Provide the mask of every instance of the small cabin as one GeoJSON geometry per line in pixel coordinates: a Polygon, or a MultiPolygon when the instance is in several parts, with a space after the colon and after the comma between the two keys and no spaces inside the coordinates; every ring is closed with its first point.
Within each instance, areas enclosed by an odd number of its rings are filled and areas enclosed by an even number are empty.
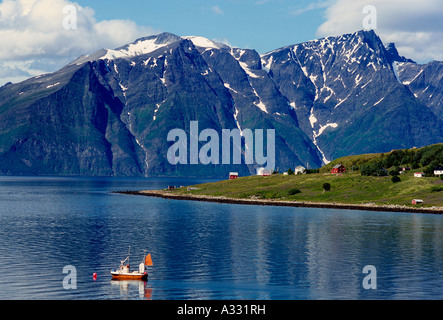
{"type": "Polygon", "coordinates": [[[270,176],[272,174],[272,170],[270,169],[266,169],[262,167],[257,169],[257,175],[262,176],[270,176]]]}
{"type": "Polygon", "coordinates": [[[437,166],[434,170],[434,175],[443,175],[443,166],[437,166]]]}
{"type": "Polygon", "coordinates": [[[409,171],[410,169],[410,167],[401,167],[401,171],[409,171]]]}
{"type": "Polygon", "coordinates": [[[414,177],[416,177],[420,178],[425,176],[425,174],[421,172],[416,172],[415,174],[414,172],[414,177]]]}
{"type": "Polygon", "coordinates": [[[415,205],[423,203],[424,201],[420,199],[413,199],[412,201],[412,205],[415,205]]]}
{"type": "Polygon", "coordinates": [[[340,164],[339,164],[335,166],[334,166],[331,171],[331,173],[336,174],[341,173],[345,173],[346,171],[346,167],[344,165],[340,164]]]}
{"type": "Polygon", "coordinates": [[[237,179],[239,175],[238,172],[230,172],[229,174],[229,178],[230,180],[237,179]]]}

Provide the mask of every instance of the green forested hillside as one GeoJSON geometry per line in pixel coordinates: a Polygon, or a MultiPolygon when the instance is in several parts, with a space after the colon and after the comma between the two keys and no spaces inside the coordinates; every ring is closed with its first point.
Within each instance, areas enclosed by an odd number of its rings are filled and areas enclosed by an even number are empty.
{"type": "Polygon", "coordinates": [[[391,170],[397,167],[408,167],[413,170],[425,172],[428,176],[432,176],[436,166],[443,165],[443,143],[437,144],[416,149],[412,149],[394,150],[388,153],[368,154],[343,157],[335,160],[320,169],[320,172],[329,172],[334,165],[341,164],[345,165],[348,171],[359,171],[364,175],[377,175],[375,172],[380,169],[391,170]]]}

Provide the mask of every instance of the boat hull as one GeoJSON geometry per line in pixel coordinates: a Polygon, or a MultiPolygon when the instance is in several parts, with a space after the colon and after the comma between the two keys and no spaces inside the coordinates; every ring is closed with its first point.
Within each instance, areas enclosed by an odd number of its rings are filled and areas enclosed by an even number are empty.
{"type": "Polygon", "coordinates": [[[112,278],[114,280],[147,280],[148,278],[148,274],[146,273],[143,274],[139,273],[117,273],[111,272],[112,278]]]}

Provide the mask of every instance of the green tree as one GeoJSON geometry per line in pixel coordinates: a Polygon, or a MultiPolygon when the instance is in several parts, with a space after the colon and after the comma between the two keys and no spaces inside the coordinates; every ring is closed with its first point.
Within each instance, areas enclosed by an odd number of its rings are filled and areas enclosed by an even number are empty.
{"type": "Polygon", "coordinates": [[[293,188],[288,190],[288,195],[294,195],[302,192],[300,190],[296,188],[293,188]]]}
{"type": "Polygon", "coordinates": [[[331,190],[331,186],[330,183],[324,183],[323,186],[323,190],[326,191],[330,191],[331,190]]]}

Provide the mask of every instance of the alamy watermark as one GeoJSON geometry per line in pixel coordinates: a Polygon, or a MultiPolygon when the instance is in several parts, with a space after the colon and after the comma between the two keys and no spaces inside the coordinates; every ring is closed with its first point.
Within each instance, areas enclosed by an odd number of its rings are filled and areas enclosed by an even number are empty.
{"type": "Polygon", "coordinates": [[[364,277],[362,284],[363,288],[367,290],[376,290],[377,288],[377,271],[375,266],[371,265],[366,265],[363,269],[363,273],[368,275],[364,277]]]}
{"type": "Polygon", "coordinates": [[[75,267],[71,265],[68,265],[63,268],[63,274],[67,274],[63,279],[63,288],[66,290],[73,290],[77,289],[77,272],[76,267],[75,267]]]}
{"type": "Polygon", "coordinates": [[[62,11],[64,15],[63,23],[63,28],[67,30],[73,30],[77,29],[77,10],[76,6],[72,5],[67,5],[63,7],[63,11],[62,11]]]}
{"type": "Polygon", "coordinates": [[[363,7],[362,12],[365,15],[362,22],[363,29],[366,31],[373,30],[377,29],[377,8],[373,5],[367,5],[363,7]]]}
{"type": "Polygon", "coordinates": [[[242,164],[242,157],[244,160],[243,164],[250,165],[258,164],[263,166],[266,162],[266,169],[275,170],[275,129],[266,129],[266,157],[264,154],[264,129],[257,129],[253,131],[250,129],[231,129],[222,129],[221,136],[221,140],[219,133],[213,129],[204,129],[199,134],[198,121],[191,121],[189,141],[187,133],[182,129],[174,129],[168,132],[167,141],[174,142],[169,148],[167,154],[167,158],[170,164],[174,165],[181,164],[221,164],[225,165],[234,164],[242,164]],[[202,146],[199,150],[199,142],[208,142],[202,146]],[[222,150],[220,155],[220,141],[222,150]],[[232,147],[232,158],[231,155],[231,145],[232,147]]]}

